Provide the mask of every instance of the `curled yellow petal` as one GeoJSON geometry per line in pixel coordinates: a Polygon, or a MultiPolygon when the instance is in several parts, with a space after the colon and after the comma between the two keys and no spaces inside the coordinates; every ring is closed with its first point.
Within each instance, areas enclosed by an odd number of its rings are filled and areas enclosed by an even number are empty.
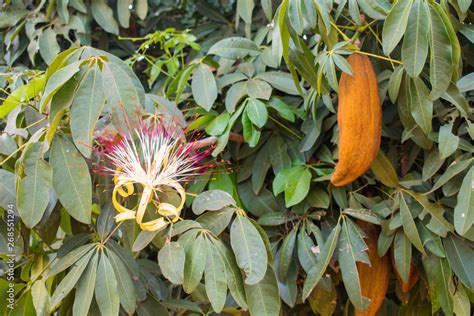
{"type": "Polygon", "coordinates": [[[120,213],[115,216],[115,221],[118,222],[124,221],[126,220],[135,219],[136,212],[134,211],[125,211],[127,212],[120,213]]]}
{"type": "Polygon", "coordinates": [[[145,185],[144,188],[141,199],[140,200],[138,208],[137,213],[136,219],[138,224],[142,224],[143,217],[145,213],[147,205],[150,203],[150,199],[154,191],[152,186],[148,185],[145,185]]]}
{"type": "Polygon", "coordinates": [[[140,223],[140,227],[142,230],[153,231],[157,231],[162,229],[167,226],[168,223],[167,223],[163,217],[160,217],[160,218],[144,223],[140,223]]]}
{"type": "Polygon", "coordinates": [[[117,194],[118,190],[121,186],[120,184],[115,186],[113,192],[112,197],[112,201],[115,208],[119,213],[122,213],[131,211],[130,209],[126,208],[120,204],[117,200],[117,194]]]}
{"type": "Polygon", "coordinates": [[[132,183],[129,183],[122,185],[118,187],[118,193],[123,197],[127,197],[133,194],[134,192],[134,187],[132,183]],[[125,187],[125,190],[122,188],[125,187]]]}
{"type": "Polygon", "coordinates": [[[173,205],[169,203],[166,203],[162,202],[164,203],[159,203],[158,208],[158,213],[163,216],[168,217],[179,217],[180,213],[180,210],[178,209],[173,205]]]}

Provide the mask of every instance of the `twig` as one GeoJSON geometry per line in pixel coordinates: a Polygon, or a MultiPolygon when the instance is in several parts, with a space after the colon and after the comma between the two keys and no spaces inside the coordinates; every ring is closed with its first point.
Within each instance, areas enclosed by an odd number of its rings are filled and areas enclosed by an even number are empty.
{"type": "MultiPolygon", "coordinates": [[[[205,147],[214,145],[217,141],[219,137],[213,136],[212,136],[196,141],[192,143],[194,149],[199,149],[205,147]]],[[[244,141],[243,136],[239,134],[235,133],[230,133],[229,140],[239,143],[243,143],[244,141]]]]}

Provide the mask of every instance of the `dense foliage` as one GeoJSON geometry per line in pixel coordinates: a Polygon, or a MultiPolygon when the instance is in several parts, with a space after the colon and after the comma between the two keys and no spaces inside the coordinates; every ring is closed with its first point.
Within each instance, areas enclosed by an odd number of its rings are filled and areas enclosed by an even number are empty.
{"type": "MultiPolygon", "coordinates": [[[[470,104],[474,98],[473,39],[471,0],[282,0],[197,0],[193,1],[153,0],[72,0],[38,1],[6,0],[0,13],[0,96],[0,206],[5,212],[0,224],[0,265],[5,277],[0,279],[0,312],[13,315],[126,314],[151,315],[216,313],[266,315],[318,313],[324,315],[349,313],[368,307],[367,282],[359,282],[360,265],[369,262],[368,244],[392,264],[389,284],[380,315],[470,314],[474,295],[474,219],[473,112],[470,104]],[[143,188],[135,184],[135,194],[115,196],[116,179],[95,170],[101,165],[100,140],[127,127],[123,114],[140,121],[162,120],[196,138],[206,138],[213,152],[204,162],[210,169],[186,183],[187,202],[178,220],[157,231],[144,230],[134,221],[115,222],[118,200],[123,207],[132,209],[138,204],[143,188]],[[338,158],[338,131],[337,116],[338,82],[341,72],[352,73],[345,57],[356,52],[369,56],[376,70],[383,112],[382,147],[370,171],[348,186],[335,187],[328,183],[338,158]],[[367,221],[378,233],[365,234],[367,221]],[[8,294],[13,282],[14,294],[8,294]]],[[[177,197],[162,191],[160,198],[171,203],[177,197]]],[[[155,212],[150,203],[146,217],[155,212]]]]}

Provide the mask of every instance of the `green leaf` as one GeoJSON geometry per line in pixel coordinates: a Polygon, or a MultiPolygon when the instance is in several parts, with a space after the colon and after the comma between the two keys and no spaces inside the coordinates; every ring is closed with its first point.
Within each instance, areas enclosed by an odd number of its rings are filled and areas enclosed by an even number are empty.
{"type": "Polygon", "coordinates": [[[412,116],[417,124],[421,128],[425,135],[430,135],[432,128],[433,102],[429,98],[429,92],[427,88],[424,84],[422,80],[418,78],[414,78],[409,81],[409,87],[408,91],[410,96],[411,112],[412,116]]]}
{"type": "Polygon", "coordinates": [[[412,246],[409,240],[401,229],[396,232],[393,248],[394,250],[394,258],[395,266],[401,278],[404,282],[408,282],[411,266],[412,250],[412,246]]]}
{"type": "MultiPolygon", "coordinates": [[[[454,288],[453,301],[453,311],[455,315],[460,316],[468,316],[472,315],[471,312],[471,305],[468,294],[466,292],[463,286],[458,286],[454,288]]],[[[449,289],[452,291],[453,293],[453,289],[449,289]]],[[[452,283],[449,284],[452,285],[452,283]]]]}
{"type": "Polygon", "coordinates": [[[113,11],[107,4],[106,0],[95,0],[91,2],[91,9],[92,15],[97,23],[107,32],[115,35],[119,35],[119,28],[117,23],[113,16],[113,11]]]}
{"type": "Polygon", "coordinates": [[[245,283],[251,285],[257,284],[265,275],[268,260],[263,241],[258,231],[247,218],[240,215],[237,215],[231,226],[230,233],[230,242],[237,261],[238,266],[244,271],[245,277],[245,283]]]}
{"type": "Polygon", "coordinates": [[[229,122],[230,118],[230,116],[228,112],[222,112],[221,114],[216,117],[206,125],[205,130],[207,134],[211,135],[215,135],[217,136],[223,134],[229,122]]]}
{"type": "Polygon", "coordinates": [[[398,66],[397,66],[390,77],[388,85],[388,94],[391,101],[394,105],[397,99],[402,81],[404,70],[403,72],[404,69],[402,65],[398,66]]]}
{"type": "Polygon", "coordinates": [[[252,12],[254,8],[254,0],[237,0],[237,11],[239,15],[245,22],[246,23],[250,24],[252,21],[252,12]]]}
{"type": "Polygon", "coordinates": [[[264,72],[257,75],[254,79],[260,79],[265,81],[271,85],[274,88],[281,91],[291,95],[299,95],[299,91],[296,87],[293,79],[289,73],[278,71],[267,71],[269,72],[264,72]]]}
{"type": "Polygon", "coordinates": [[[40,93],[43,89],[45,85],[46,79],[45,75],[41,75],[30,80],[27,84],[23,85],[12,91],[6,98],[3,103],[0,107],[0,118],[3,118],[15,108],[24,102],[29,100],[40,93]]]}
{"type": "Polygon", "coordinates": [[[186,258],[184,270],[183,288],[186,293],[192,293],[196,288],[200,282],[202,278],[206,265],[206,260],[209,255],[207,254],[206,249],[206,241],[203,235],[199,235],[194,241],[192,245],[186,254],[186,258]]]}
{"type": "Polygon", "coordinates": [[[436,256],[429,256],[423,258],[423,263],[427,276],[430,286],[430,295],[432,300],[438,301],[446,315],[452,315],[453,308],[453,304],[452,297],[449,290],[449,283],[451,279],[452,275],[450,268],[446,259],[440,258],[436,256]]]}
{"type": "Polygon", "coordinates": [[[134,285],[130,276],[130,275],[121,259],[112,251],[107,251],[108,258],[111,265],[114,271],[117,281],[117,288],[120,299],[120,302],[125,311],[129,314],[134,314],[137,300],[134,285]]]}
{"type": "Polygon", "coordinates": [[[343,213],[351,216],[355,218],[360,219],[364,221],[369,222],[373,224],[380,225],[382,221],[379,215],[371,210],[369,209],[357,209],[347,208],[343,210],[343,213]]]}
{"type": "MultiPolygon", "coordinates": [[[[62,257],[58,258],[50,267],[44,277],[48,278],[61,272],[65,270],[81,258],[83,258],[90,250],[94,248],[95,244],[87,244],[78,247],[72,250],[62,257]]],[[[59,252],[58,255],[59,257],[59,252]]]]}
{"type": "Polygon", "coordinates": [[[148,11],[148,1],[146,0],[136,0],[135,3],[135,11],[139,19],[143,20],[146,18],[148,11]]]}
{"type": "Polygon", "coordinates": [[[261,128],[264,126],[267,121],[268,117],[268,113],[266,107],[266,105],[261,101],[257,99],[251,98],[249,98],[247,104],[246,108],[246,112],[250,120],[254,124],[258,127],[261,128]]]}
{"type": "Polygon", "coordinates": [[[336,248],[338,242],[341,229],[341,227],[338,223],[331,232],[322,248],[316,265],[312,267],[307,276],[305,280],[302,295],[303,301],[306,300],[320,280],[327,268],[336,248]]]}
{"type": "MultiPolygon", "coordinates": [[[[368,305],[370,301],[362,295],[359,279],[359,274],[357,268],[356,261],[362,261],[358,250],[364,250],[357,245],[358,236],[354,235],[353,230],[351,230],[349,220],[345,219],[343,223],[343,228],[338,244],[338,259],[342,274],[342,279],[349,297],[351,301],[357,309],[364,310],[368,305]]],[[[364,249],[367,249],[366,245],[364,249]]]]}
{"type": "Polygon", "coordinates": [[[92,203],[92,183],[88,167],[85,161],[69,139],[64,136],[56,136],[53,142],[50,157],[51,165],[53,169],[53,186],[60,202],[72,217],[81,222],[90,224],[92,203]]]}
{"type": "Polygon", "coordinates": [[[458,147],[459,143],[459,138],[457,135],[453,135],[452,130],[452,124],[446,124],[441,126],[439,132],[438,139],[439,145],[440,159],[444,160],[444,159],[448,157],[455,152],[458,147]]]}
{"type": "Polygon", "coordinates": [[[301,202],[305,198],[308,193],[310,188],[311,177],[311,172],[304,166],[294,166],[289,168],[281,170],[274,179],[273,184],[273,191],[275,196],[284,191],[285,193],[285,201],[286,207],[290,207],[295,205],[301,202]]]}
{"type": "Polygon", "coordinates": [[[308,275],[311,270],[317,263],[316,256],[313,250],[314,244],[310,236],[306,233],[305,229],[300,229],[297,239],[297,252],[299,261],[304,270],[308,275]]]}
{"type": "Polygon", "coordinates": [[[297,233],[297,229],[293,228],[288,235],[286,235],[280,248],[280,254],[277,273],[280,280],[285,280],[291,263],[294,259],[293,257],[297,233]]]}
{"type": "Polygon", "coordinates": [[[15,174],[4,169],[0,169],[0,207],[6,210],[9,204],[13,204],[16,202],[15,181],[15,174]]]}
{"type": "Polygon", "coordinates": [[[51,100],[58,90],[70,79],[78,72],[82,61],[76,61],[61,68],[52,74],[47,80],[45,88],[42,97],[40,101],[40,106],[39,110],[43,111],[45,107],[49,104],[51,100]]]}
{"type": "Polygon", "coordinates": [[[235,84],[231,86],[231,87],[227,92],[225,100],[225,106],[228,113],[233,113],[240,102],[247,94],[247,83],[245,82],[239,82],[235,84]]]}
{"type": "Polygon", "coordinates": [[[76,146],[83,155],[88,158],[90,157],[92,150],[92,143],[94,130],[105,103],[105,97],[103,89],[102,76],[99,66],[95,63],[85,74],[82,80],[76,89],[73,101],[71,106],[70,119],[71,132],[73,140],[76,146]]]}
{"type": "Polygon", "coordinates": [[[415,0],[410,12],[407,29],[405,35],[402,48],[402,54],[403,66],[411,77],[417,77],[423,69],[428,53],[428,43],[429,21],[429,11],[426,3],[421,0],[415,0]]]}
{"type": "Polygon", "coordinates": [[[232,206],[237,204],[233,197],[228,193],[224,191],[220,190],[208,190],[198,195],[194,200],[192,206],[193,213],[197,215],[201,214],[205,211],[217,211],[222,209],[227,206],[232,206]]]}
{"type": "Polygon", "coordinates": [[[226,270],[224,262],[218,249],[214,245],[211,240],[207,239],[205,242],[206,248],[207,260],[205,268],[205,285],[206,293],[213,309],[216,313],[220,313],[222,310],[225,304],[227,293],[226,270]]]}
{"type": "Polygon", "coordinates": [[[427,194],[434,192],[446,183],[455,176],[463,171],[472,164],[472,158],[470,158],[460,161],[455,161],[449,165],[444,174],[439,177],[431,189],[427,194]]]}
{"type": "Polygon", "coordinates": [[[199,105],[207,111],[211,109],[217,97],[217,85],[213,75],[211,69],[208,65],[201,63],[196,69],[193,74],[191,86],[194,98],[197,104],[199,105]]]}
{"type": "Polygon", "coordinates": [[[465,176],[462,182],[457,198],[457,203],[454,209],[454,226],[457,232],[461,235],[465,235],[471,228],[474,223],[474,197],[472,185],[474,181],[474,167],[471,167],[465,176]]]}
{"type": "Polygon", "coordinates": [[[216,43],[209,49],[208,54],[211,54],[230,59],[241,59],[249,55],[254,56],[258,55],[260,52],[256,44],[250,40],[245,38],[239,37],[231,37],[220,40],[216,43]]]}
{"type": "Polygon", "coordinates": [[[102,71],[103,88],[106,96],[107,107],[112,110],[115,115],[122,117],[124,108],[127,113],[133,117],[144,103],[145,96],[144,89],[135,74],[119,59],[112,55],[106,55],[110,60],[110,62],[104,64],[102,71]]]}
{"type": "Polygon", "coordinates": [[[241,272],[236,262],[235,258],[233,254],[224,243],[220,240],[212,240],[217,246],[221,256],[225,264],[226,275],[227,279],[227,285],[229,289],[232,296],[238,305],[244,309],[247,309],[248,307],[245,295],[244,284],[241,272]]]}
{"type": "Polygon", "coordinates": [[[88,264],[83,276],[79,281],[76,289],[73,307],[73,315],[87,315],[91,304],[94,293],[95,288],[99,255],[98,253],[94,253],[94,255],[88,264]]]}
{"type": "Polygon", "coordinates": [[[66,276],[64,277],[56,288],[50,300],[50,308],[51,310],[55,309],[58,304],[65,298],[74,287],[80,278],[83,272],[86,268],[91,258],[95,251],[89,251],[86,255],[79,259],[66,276]]]}
{"type": "Polygon", "coordinates": [[[257,284],[244,284],[245,288],[245,292],[248,304],[250,314],[253,315],[272,316],[276,316],[280,315],[280,305],[281,305],[277,281],[275,274],[271,266],[266,267],[266,272],[263,278],[257,284]]]}
{"type": "Polygon", "coordinates": [[[469,242],[465,240],[459,238],[452,234],[448,234],[447,238],[443,239],[443,244],[445,248],[446,252],[446,257],[452,269],[462,283],[468,288],[472,291],[474,288],[474,266],[472,263],[474,259],[474,250],[469,242]]]}
{"type": "Polygon", "coordinates": [[[249,97],[257,99],[262,99],[267,100],[271,97],[272,91],[272,87],[266,82],[261,80],[253,79],[249,79],[246,83],[247,93],[249,97]]]}
{"type": "Polygon", "coordinates": [[[407,237],[411,242],[418,250],[424,254],[426,254],[419,234],[414,220],[411,212],[407,204],[403,193],[399,193],[400,205],[400,211],[403,228],[404,232],[407,237]]]}
{"type": "Polygon", "coordinates": [[[57,34],[51,27],[45,29],[42,33],[39,38],[39,47],[40,53],[45,62],[49,65],[60,51],[60,47],[59,46],[56,38],[57,34]]]}
{"type": "Polygon", "coordinates": [[[379,150],[376,158],[371,165],[371,169],[377,179],[381,181],[385,185],[394,188],[398,187],[399,183],[398,177],[396,172],[391,162],[386,156],[382,150],[379,150]]]}
{"type": "Polygon", "coordinates": [[[130,12],[129,6],[133,4],[133,0],[117,0],[117,17],[120,24],[123,28],[129,28],[130,12]]]}
{"type": "Polygon", "coordinates": [[[120,301],[116,276],[112,266],[107,256],[102,251],[98,265],[97,272],[95,290],[95,298],[100,311],[101,315],[119,315],[120,301]]]}
{"type": "Polygon", "coordinates": [[[183,284],[184,273],[185,252],[182,246],[177,242],[169,242],[158,252],[158,262],[164,276],[174,284],[183,284]]]}
{"type": "Polygon", "coordinates": [[[38,224],[44,213],[49,202],[49,191],[51,187],[52,175],[52,171],[50,166],[47,162],[43,160],[44,148],[43,150],[44,143],[36,142],[28,146],[23,155],[23,165],[26,176],[19,180],[17,191],[17,206],[20,217],[27,227],[31,228],[38,224]]]}
{"type": "Polygon", "coordinates": [[[412,6],[412,0],[398,0],[392,7],[388,14],[387,18],[385,20],[383,25],[382,38],[382,42],[383,50],[385,55],[389,55],[397,45],[405,33],[407,26],[410,10],[412,6]]]}
{"type": "Polygon", "coordinates": [[[234,213],[235,209],[226,207],[219,211],[213,212],[209,212],[202,215],[196,220],[199,222],[203,228],[210,230],[215,236],[218,236],[226,229],[230,222],[234,213]]]}
{"type": "Polygon", "coordinates": [[[443,20],[439,13],[434,7],[431,2],[429,5],[430,16],[429,20],[431,24],[430,25],[430,80],[432,88],[430,95],[431,100],[434,100],[440,97],[448,87],[452,77],[453,69],[452,64],[453,52],[447,29],[443,20]]]}

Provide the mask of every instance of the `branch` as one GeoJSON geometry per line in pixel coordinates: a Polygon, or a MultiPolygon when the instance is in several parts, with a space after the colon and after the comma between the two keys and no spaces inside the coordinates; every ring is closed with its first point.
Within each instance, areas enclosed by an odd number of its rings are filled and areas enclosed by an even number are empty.
{"type": "MultiPolygon", "coordinates": [[[[194,149],[198,149],[214,145],[217,141],[219,137],[213,136],[212,136],[196,141],[192,143],[194,148],[194,149]]],[[[244,141],[243,136],[239,134],[231,132],[229,136],[229,140],[239,143],[243,143],[244,141]]]]}

